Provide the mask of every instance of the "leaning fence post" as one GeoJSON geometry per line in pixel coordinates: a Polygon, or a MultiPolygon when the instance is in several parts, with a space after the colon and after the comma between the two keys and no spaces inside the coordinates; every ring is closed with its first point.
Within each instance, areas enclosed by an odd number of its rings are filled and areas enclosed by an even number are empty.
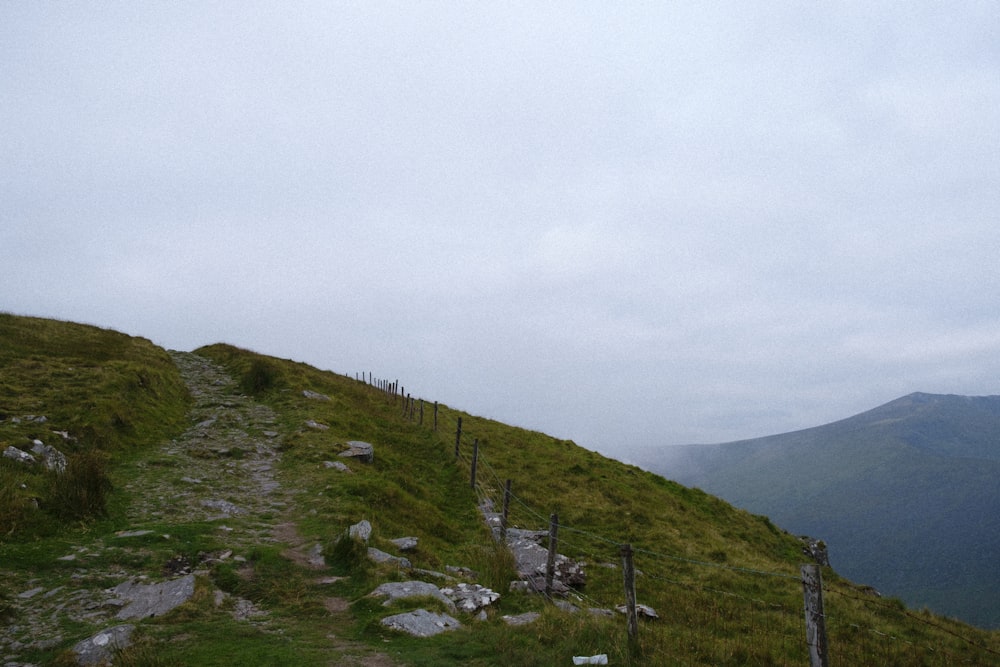
{"type": "Polygon", "coordinates": [[[555,568],[556,553],[558,540],[557,538],[558,528],[558,514],[554,513],[550,515],[550,522],[545,584],[545,591],[547,595],[551,594],[552,590],[555,568]]]}
{"type": "Polygon", "coordinates": [[[638,636],[638,621],[636,605],[635,576],[633,557],[633,551],[630,543],[621,545],[620,552],[622,558],[623,568],[623,575],[628,636],[630,641],[635,641],[638,636]]]}
{"type": "Polygon", "coordinates": [[[801,570],[804,598],[806,629],[806,638],[810,654],[810,667],[828,667],[828,651],[822,593],[822,583],[819,564],[802,564],[801,570]]]}
{"type": "Polygon", "coordinates": [[[472,461],[471,464],[471,474],[470,487],[474,490],[476,487],[477,468],[479,448],[478,437],[474,441],[472,461]]]}
{"type": "Polygon", "coordinates": [[[459,457],[460,446],[460,442],[462,430],[462,417],[458,417],[457,424],[456,436],[455,441],[455,458],[458,459],[459,457]]]}
{"type": "Polygon", "coordinates": [[[503,506],[501,520],[501,541],[506,543],[506,537],[508,521],[510,500],[511,496],[511,489],[512,479],[506,479],[505,484],[503,500],[503,506]]]}

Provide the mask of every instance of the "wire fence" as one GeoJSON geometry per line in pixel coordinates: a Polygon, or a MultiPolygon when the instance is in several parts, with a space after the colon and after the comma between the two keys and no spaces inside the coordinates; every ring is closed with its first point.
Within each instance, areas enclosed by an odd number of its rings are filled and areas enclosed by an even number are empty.
{"type": "MultiPolygon", "coordinates": [[[[736,664],[801,665],[808,661],[811,647],[807,641],[802,574],[773,571],[665,552],[648,545],[632,545],[636,570],[635,586],[640,600],[656,600],[664,609],[649,611],[661,616],[656,626],[643,626],[642,655],[652,664],[736,664]]],[[[1000,652],[989,647],[983,637],[969,637],[967,625],[956,629],[931,614],[910,612],[900,602],[854,591],[850,584],[838,581],[836,585],[824,585],[823,621],[830,665],[1000,665],[1000,652]],[[955,640],[946,647],[938,638],[942,633],[955,640]]],[[[573,588],[564,600],[542,591],[553,604],[616,617],[625,597],[619,571],[622,546],[627,540],[616,539],[595,529],[557,521],[559,551],[587,563],[589,569],[587,586],[573,588]]],[[[510,489],[509,478],[497,471],[458,416],[453,429],[456,461],[474,473],[470,483],[481,508],[501,508],[507,493],[507,527],[541,532],[549,529],[552,516],[510,489]]],[[[424,402],[399,393],[398,383],[368,380],[391,400],[400,402],[402,417],[424,424],[424,402]]],[[[433,404],[433,429],[446,433],[439,423],[439,405],[433,404]]]]}

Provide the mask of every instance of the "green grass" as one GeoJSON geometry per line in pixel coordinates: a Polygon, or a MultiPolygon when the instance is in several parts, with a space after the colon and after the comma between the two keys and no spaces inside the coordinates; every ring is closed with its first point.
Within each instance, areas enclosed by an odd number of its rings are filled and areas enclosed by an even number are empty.
{"type": "MultiPolygon", "coordinates": [[[[202,567],[194,599],[165,616],[140,622],[136,646],[119,656],[120,665],[336,665],[346,653],[380,651],[404,665],[569,665],[571,656],[604,653],[617,665],[800,665],[806,662],[799,567],[803,559],[799,542],[765,518],[738,510],[718,499],[557,439],[441,406],[438,430],[403,416],[399,400],[349,377],[219,344],[197,351],[228,368],[242,390],[274,408],[285,449],[276,476],[293,497],[281,521],[293,521],[307,544],[324,544],[328,574],[345,577],[333,584],[317,584],[316,575],[285,556],[288,545],[264,542],[243,556],[202,567]],[[610,608],[624,601],[619,546],[628,541],[635,548],[637,598],[658,610],[660,620],[641,622],[638,643],[628,641],[624,617],[562,612],[538,596],[506,591],[513,566],[508,553],[497,548],[476,507],[486,496],[499,503],[506,478],[514,483],[510,525],[542,530],[554,511],[560,518],[560,552],[587,562],[587,584],[570,600],[578,606],[610,608]],[[408,638],[381,627],[382,617],[416,606],[416,600],[385,606],[365,596],[380,583],[409,576],[394,566],[369,563],[363,546],[342,537],[349,526],[365,518],[374,525],[371,545],[395,554],[392,537],[417,536],[420,546],[408,556],[416,567],[442,571],[450,564],[479,571],[479,581],[503,594],[482,622],[458,612],[464,628],[429,639],[408,638]],[[374,464],[351,463],[351,474],[326,468],[350,439],[374,444],[374,464]],[[267,618],[240,623],[215,602],[218,589],[267,609],[267,618]],[[469,487],[469,459],[474,438],[481,447],[477,490],[469,487]],[[540,611],[538,623],[510,628],[502,615],[540,611]],[[461,457],[453,456],[457,418],[464,420],[461,457]],[[333,597],[348,601],[347,611],[330,610],[333,597]],[[329,402],[304,397],[303,389],[326,394],[329,402]],[[308,419],[328,425],[327,431],[306,427],[308,419]]],[[[172,557],[198,558],[225,546],[215,524],[184,520],[144,525],[152,534],[125,540],[115,538],[130,500],[125,487],[139,475],[174,475],[171,460],[149,447],[178,431],[188,400],[168,356],[147,342],[91,327],[0,315],[2,442],[14,444],[64,428],[79,439],[70,453],[99,451],[108,455],[106,512],[62,519],[26,502],[45,494],[45,478],[6,461],[0,468],[6,495],[0,494],[0,508],[19,517],[0,545],[0,566],[22,591],[30,580],[100,589],[117,584],[125,571],[157,575],[172,557]],[[51,422],[13,424],[6,417],[45,413],[51,422]],[[45,518],[35,525],[22,518],[31,513],[45,518]],[[80,553],[76,562],[59,560],[69,553],[80,553]],[[99,410],[84,414],[73,403],[99,410]]],[[[1000,636],[874,597],[825,568],[832,664],[997,664],[1000,636]]],[[[52,665],[77,640],[93,631],[85,623],[63,620],[64,645],[32,654],[33,662],[52,665]]],[[[226,464],[225,457],[205,459],[205,466],[226,464]]],[[[0,597],[0,616],[11,599],[0,597]]]]}

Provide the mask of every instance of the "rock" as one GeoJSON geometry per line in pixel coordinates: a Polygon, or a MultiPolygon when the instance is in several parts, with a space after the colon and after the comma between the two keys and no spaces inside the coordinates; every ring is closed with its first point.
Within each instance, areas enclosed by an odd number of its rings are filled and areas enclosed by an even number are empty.
{"type": "MultiPolygon", "coordinates": [[[[548,550],[540,544],[547,539],[548,531],[534,531],[511,529],[507,531],[507,544],[515,558],[519,575],[530,584],[529,590],[544,590],[544,580],[547,566],[548,550]]],[[[553,587],[556,592],[564,593],[572,586],[583,586],[586,581],[584,564],[557,553],[553,581],[553,587]]]]}
{"type": "Polygon", "coordinates": [[[339,457],[349,458],[353,458],[365,463],[372,463],[374,459],[373,445],[369,443],[360,441],[347,441],[348,449],[338,454],[339,457]]]}
{"type": "Polygon", "coordinates": [[[125,648],[130,645],[130,638],[136,626],[129,624],[125,624],[108,628],[92,636],[77,643],[72,649],[77,657],[77,663],[84,666],[110,664],[115,651],[125,648]]]}
{"type": "Polygon", "coordinates": [[[328,430],[329,426],[320,423],[313,420],[307,420],[304,424],[308,427],[317,430],[328,430]]]}
{"type": "Polygon", "coordinates": [[[352,472],[348,466],[342,462],[338,461],[324,461],[323,466],[328,469],[333,469],[337,470],[341,472],[352,472]]]}
{"type": "Polygon", "coordinates": [[[308,564],[314,567],[321,567],[325,566],[325,559],[323,555],[323,546],[317,542],[308,553],[308,564]]]}
{"type": "Polygon", "coordinates": [[[427,637],[436,635],[446,631],[453,630],[461,627],[459,621],[445,614],[433,613],[423,609],[419,609],[414,611],[387,617],[381,620],[381,625],[419,637],[427,637]]]}
{"type": "Polygon", "coordinates": [[[309,390],[303,390],[302,394],[304,397],[315,400],[330,401],[330,397],[320,393],[309,390]]]}
{"type": "Polygon", "coordinates": [[[19,449],[13,446],[9,446],[3,451],[3,456],[18,462],[25,464],[34,464],[36,461],[35,457],[30,454],[19,449]]]}
{"type": "MultiPolygon", "coordinates": [[[[643,604],[636,604],[636,612],[638,616],[644,616],[651,619],[660,619],[657,613],[653,608],[643,604]]],[[[623,614],[627,613],[627,609],[626,605],[618,605],[616,608],[617,611],[623,614]]]]}
{"type": "Polygon", "coordinates": [[[406,558],[395,556],[375,548],[369,546],[368,551],[368,555],[369,559],[377,563],[395,563],[398,567],[408,569],[412,567],[412,563],[406,558]]]}
{"type": "Polygon", "coordinates": [[[202,429],[206,429],[212,426],[217,422],[216,418],[209,418],[195,425],[195,428],[202,429]]]}
{"type": "Polygon", "coordinates": [[[372,597],[384,597],[388,598],[382,606],[390,606],[392,602],[398,599],[404,599],[418,597],[432,597],[441,601],[450,609],[454,610],[456,607],[454,603],[443,591],[433,584],[426,582],[413,580],[404,582],[390,582],[381,584],[368,595],[372,597]]]}
{"type": "Polygon", "coordinates": [[[148,535],[154,531],[145,529],[141,529],[139,530],[123,531],[119,531],[115,533],[115,538],[123,538],[138,537],[148,535]]]}
{"type": "Polygon", "coordinates": [[[37,439],[33,441],[32,451],[41,458],[43,463],[47,469],[58,473],[62,473],[66,470],[67,460],[64,454],[55,448],[49,445],[45,445],[42,441],[37,439]]]}
{"type": "Polygon", "coordinates": [[[596,665],[605,665],[609,664],[607,654],[599,654],[591,656],[573,656],[573,665],[587,665],[591,664],[596,665]]]}
{"type": "Polygon", "coordinates": [[[411,551],[417,548],[418,542],[418,538],[414,537],[402,537],[389,540],[401,551],[411,551]]]}
{"type": "Polygon", "coordinates": [[[29,599],[37,595],[46,589],[43,587],[37,587],[23,592],[18,595],[18,598],[23,599],[29,599]]]}
{"type": "Polygon", "coordinates": [[[111,592],[129,603],[117,615],[118,620],[124,620],[136,618],[146,618],[162,615],[166,613],[190,599],[194,593],[195,583],[195,578],[192,573],[181,578],[154,584],[141,584],[131,580],[118,585],[111,592]]]}
{"type": "Polygon", "coordinates": [[[348,532],[349,537],[360,540],[363,542],[368,542],[372,532],[372,527],[369,521],[363,520],[349,527],[348,532]]]}
{"type": "Polygon", "coordinates": [[[536,612],[528,612],[517,615],[503,615],[502,620],[509,625],[516,626],[526,625],[535,622],[540,617],[540,613],[536,612]]]}
{"type": "Polygon", "coordinates": [[[490,589],[477,584],[460,583],[455,586],[440,589],[441,593],[453,601],[458,609],[469,613],[473,613],[490,605],[500,599],[500,595],[490,589]]]}

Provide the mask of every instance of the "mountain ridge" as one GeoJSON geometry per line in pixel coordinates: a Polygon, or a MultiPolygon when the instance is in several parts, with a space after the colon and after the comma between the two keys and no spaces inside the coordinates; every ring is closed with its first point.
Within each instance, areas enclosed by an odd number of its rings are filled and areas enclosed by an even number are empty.
{"type": "Polygon", "coordinates": [[[750,511],[768,515],[781,527],[827,540],[834,565],[854,580],[867,582],[889,594],[898,595],[911,604],[927,606],[988,627],[1000,627],[1000,604],[982,598],[1000,599],[1000,590],[995,583],[995,559],[1000,550],[999,497],[996,480],[1000,475],[1000,396],[970,396],[913,392],[851,417],[798,431],[714,445],[694,445],[653,449],[636,454],[640,465],[676,481],[706,490],[750,511]]]}

